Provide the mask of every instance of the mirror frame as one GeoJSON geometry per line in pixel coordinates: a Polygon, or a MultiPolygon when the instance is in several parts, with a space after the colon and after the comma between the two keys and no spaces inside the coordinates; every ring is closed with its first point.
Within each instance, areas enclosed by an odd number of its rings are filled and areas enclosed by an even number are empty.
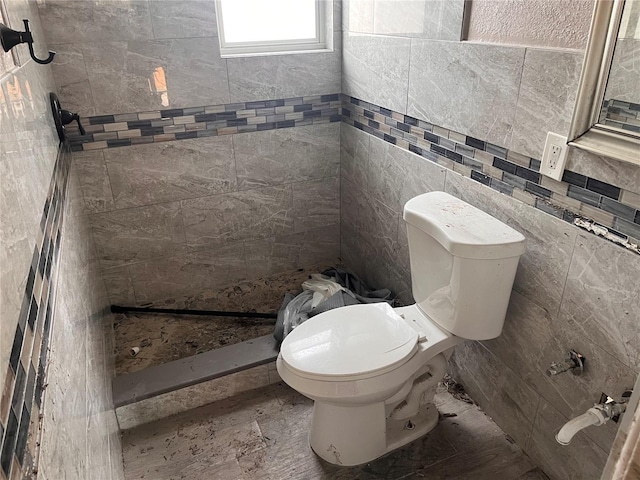
{"type": "Polygon", "coordinates": [[[635,164],[640,166],[640,136],[617,128],[598,123],[621,20],[625,1],[621,0],[596,0],[592,19],[587,47],[572,120],[568,136],[568,144],[595,154],[608,157],[635,164]]]}

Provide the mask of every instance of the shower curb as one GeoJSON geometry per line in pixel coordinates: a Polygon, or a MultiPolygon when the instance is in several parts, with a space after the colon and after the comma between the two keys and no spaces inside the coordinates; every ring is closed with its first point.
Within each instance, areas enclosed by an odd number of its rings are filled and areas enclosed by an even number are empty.
{"type": "Polygon", "coordinates": [[[278,342],[269,334],[261,337],[159,365],[150,367],[140,371],[115,377],[112,382],[114,407],[118,408],[157,396],[272,362],[278,357],[278,342]]]}

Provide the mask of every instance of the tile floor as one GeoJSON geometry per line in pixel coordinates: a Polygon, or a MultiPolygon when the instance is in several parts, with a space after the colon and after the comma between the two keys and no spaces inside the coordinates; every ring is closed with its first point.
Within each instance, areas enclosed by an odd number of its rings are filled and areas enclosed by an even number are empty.
{"type": "Polygon", "coordinates": [[[477,406],[458,400],[441,385],[435,400],[442,417],[438,426],[425,437],[395,452],[361,467],[348,468],[332,466],[312,454],[307,442],[312,402],[283,384],[279,383],[241,394],[183,413],[126,431],[122,434],[126,480],[213,480],[349,479],[398,479],[549,480],[512,441],[477,406]]]}

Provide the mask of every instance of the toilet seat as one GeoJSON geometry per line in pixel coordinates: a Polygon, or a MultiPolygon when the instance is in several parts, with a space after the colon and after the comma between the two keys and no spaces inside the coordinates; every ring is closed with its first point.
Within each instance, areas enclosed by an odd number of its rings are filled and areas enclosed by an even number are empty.
{"type": "Polygon", "coordinates": [[[305,322],[294,329],[287,337],[281,348],[280,357],[290,371],[303,378],[326,381],[342,381],[362,379],[383,374],[395,369],[413,356],[418,349],[419,333],[408,322],[386,303],[376,303],[349,306],[325,312],[305,322]]]}

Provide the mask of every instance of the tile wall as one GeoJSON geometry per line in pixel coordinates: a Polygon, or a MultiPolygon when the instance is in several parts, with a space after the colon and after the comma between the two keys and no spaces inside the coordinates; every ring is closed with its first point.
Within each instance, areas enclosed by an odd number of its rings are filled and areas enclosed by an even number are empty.
{"type": "Polygon", "coordinates": [[[502,337],[487,342],[467,342],[457,349],[451,363],[451,372],[487,412],[552,479],[599,479],[615,434],[615,423],[580,433],[569,448],[560,447],[553,437],[563,423],[597,402],[602,392],[617,395],[634,384],[639,371],[637,272],[640,268],[640,255],[568,223],[573,214],[584,215],[634,241],[638,240],[636,216],[640,197],[640,168],[573,150],[570,154],[567,177],[561,183],[538,177],[537,169],[547,131],[567,133],[582,61],[582,51],[465,43],[410,35],[406,38],[377,34],[362,28],[371,22],[364,3],[351,0],[344,4],[343,94],[348,95],[341,135],[341,256],[348,266],[374,285],[390,286],[410,301],[410,278],[405,228],[401,216],[403,202],[416,194],[442,189],[478,207],[522,232],[528,240],[527,252],[521,259],[502,337]],[[569,376],[546,377],[545,372],[551,362],[561,360],[571,347],[588,357],[588,372],[582,377],[569,376]],[[620,204],[615,214],[608,209],[612,200],[620,204]]]}
{"type": "MultiPolygon", "coordinates": [[[[105,295],[104,286],[91,268],[89,236],[79,232],[84,221],[77,207],[77,188],[68,190],[69,155],[58,157],[58,142],[50,111],[48,93],[56,89],[50,66],[39,66],[30,60],[26,46],[17,46],[20,67],[2,72],[0,79],[0,257],[0,459],[0,479],[32,478],[36,471],[41,478],[69,478],[75,471],[78,478],[122,478],[122,461],[109,388],[112,371],[110,349],[101,347],[110,337],[102,328],[105,302],[90,295],[105,295]]],[[[36,43],[36,53],[42,57],[47,48],[34,1],[6,1],[8,18],[14,28],[21,29],[23,18],[29,18],[36,43]]]]}
{"type": "Polygon", "coordinates": [[[319,262],[333,262],[339,256],[339,98],[341,71],[341,2],[334,2],[332,25],[335,51],[330,53],[221,59],[219,51],[213,1],[134,0],[123,2],[84,2],[80,5],[60,0],[40,4],[40,14],[50,19],[44,33],[59,54],[52,67],[63,106],[82,114],[88,135],[74,139],[74,156],[104,276],[112,303],[137,304],[175,300],[181,296],[226,286],[245,278],[254,278],[319,262]],[[181,142],[159,143],[177,138],[181,142]]]}

